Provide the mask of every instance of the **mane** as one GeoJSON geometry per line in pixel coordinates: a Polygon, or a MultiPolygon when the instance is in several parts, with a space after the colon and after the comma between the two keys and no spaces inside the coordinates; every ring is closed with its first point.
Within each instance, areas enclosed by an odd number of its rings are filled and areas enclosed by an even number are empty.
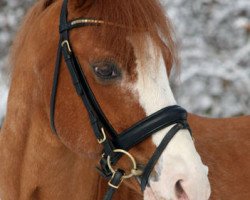
{"type": "Polygon", "coordinates": [[[24,45],[29,39],[27,36],[29,32],[33,31],[33,30],[29,28],[31,26],[36,23],[36,21],[39,17],[43,10],[45,5],[40,1],[37,2],[37,3],[33,5],[33,7],[29,10],[28,11],[19,27],[13,43],[10,49],[9,61],[11,69],[10,68],[11,72],[13,70],[15,65],[19,62],[16,58],[18,57],[18,53],[23,50],[22,49],[24,45]]]}

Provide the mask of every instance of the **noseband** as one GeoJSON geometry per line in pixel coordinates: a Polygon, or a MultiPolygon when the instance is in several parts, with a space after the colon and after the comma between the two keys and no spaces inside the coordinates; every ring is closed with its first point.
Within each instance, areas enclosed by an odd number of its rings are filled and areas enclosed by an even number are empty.
{"type": "Polygon", "coordinates": [[[91,126],[99,144],[103,145],[103,153],[100,160],[100,166],[97,168],[101,175],[109,181],[108,183],[109,187],[104,199],[105,200],[111,200],[115,191],[118,189],[123,180],[133,177],[138,177],[140,181],[142,191],[144,191],[148,183],[149,177],[158,160],[170,141],[180,129],[189,129],[187,122],[187,113],[184,109],[177,105],[164,108],[145,118],[123,132],[118,134],[109,122],[99,105],[90,87],[70,44],[69,35],[69,31],[74,28],[89,26],[97,26],[106,23],[100,20],[90,19],[83,18],[71,21],[67,20],[68,11],[67,7],[68,1],[64,0],[63,2],[60,19],[60,28],[59,26],[60,37],[56,62],[52,92],[51,97],[51,112],[50,116],[51,124],[54,133],[57,134],[56,130],[54,117],[58,82],[62,57],[63,57],[70,74],[77,93],[82,100],[85,107],[88,113],[91,126]],[[143,170],[138,169],[136,161],[132,155],[127,151],[151,136],[158,131],[172,125],[173,126],[163,139],[155,151],[143,170]],[[127,173],[121,169],[113,169],[118,160],[125,155],[131,160],[132,166],[131,172],[127,173]]]}

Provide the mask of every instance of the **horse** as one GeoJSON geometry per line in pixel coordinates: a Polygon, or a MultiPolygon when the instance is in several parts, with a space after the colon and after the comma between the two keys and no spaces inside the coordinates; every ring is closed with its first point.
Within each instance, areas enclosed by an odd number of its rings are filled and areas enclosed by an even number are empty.
{"type": "MultiPolygon", "coordinates": [[[[87,111],[76,93],[65,61],[60,63],[60,73],[56,95],[56,101],[52,112],[54,120],[52,124],[56,130],[52,131],[50,122],[51,116],[50,100],[53,81],[54,61],[57,56],[57,52],[59,37],[58,29],[62,0],[39,0],[27,15],[14,44],[11,58],[13,70],[7,113],[0,135],[0,199],[102,199],[105,193],[107,183],[94,170],[103,151],[98,143],[103,143],[102,139],[97,141],[93,133],[87,111]]],[[[71,0],[68,4],[68,18],[72,20],[81,18],[90,19],[86,21],[87,26],[71,30],[70,35],[70,43],[64,41],[63,46],[68,50],[73,50],[78,58],[91,89],[101,108],[116,131],[121,132],[141,120],[145,119],[166,106],[172,106],[176,104],[168,80],[168,75],[175,60],[176,54],[170,24],[158,2],[153,0],[117,2],[109,0],[71,0]]],[[[209,170],[203,165],[194,145],[189,129],[180,129],[173,137],[161,155],[151,175],[148,186],[142,194],[138,185],[139,178],[125,180],[113,199],[208,199],[210,195],[210,188],[207,176],[209,170]]],[[[242,139],[248,137],[247,131],[248,117],[239,119],[217,120],[203,119],[190,114],[188,118],[199,150],[209,166],[212,175],[216,175],[231,166],[226,166],[229,162],[217,163],[212,159],[216,153],[220,159],[223,151],[217,148],[208,153],[206,147],[216,146],[216,133],[220,132],[221,140],[225,136],[223,130],[242,130],[245,135],[242,139]],[[220,170],[217,174],[217,166],[220,170]]],[[[142,166],[148,162],[172,126],[160,130],[156,133],[134,147],[125,155],[133,155],[142,166]]],[[[246,194],[248,190],[235,189],[224,187],[216,187],[229,182],[224,172],[223,180],[219,180],[215,177],[209,178],[218,192],[212,193],[214,199],[221,199],[226,195],[235,199],[246,194]],[[231,191],[246,192],[235,197],[231,191]]],[[[123,157],[119,163],[123,168],[127,168],[127,161],[123,157]]],[[[242,176],[241,183],[247,185],[243,177],[248,174],[247,170],[242,176]]]]}
{"type": "Polygon", "coordinates": [[[115,190],[122,184],[114,199],[151,199],[153,194],[158,199],[209,199],[210,189],[207,175],[208,171],[196,150],[188,126],[185,121],[186,113],[177,106],[169,85],[167,71],[175,60],[175,53],[170,24],[166,18],[159,2],[150,0],[146,1],[136,0],[123,2],[82,0],[60,1],[42,0],[37,2],[27,15],[12,48],[12,77],[7,109],[7,114],[1,130],[0,145],[0,199],[101,199],[104,195],[106,199],[111,199],[115,190]],[[134,125],[128,132],[134,131],[133,135],[123,134],[123,138],[127,136],[126,144],[122,139],[115,144],[108,132],[121,132],[134,125]],[[81,66],[77,72],[84,74],[86,83],[82,86],[75,79],[78,75],[69,65],[77,65],[81,66]],[[110,179],[108,185],[94,169],[100,158],[107,170],[99,167],[99,171],[110,179]],[[119,162],[119,168],[113,165],[120,152],[124,155],[119,162]],[[144,197],[138,185],[138,181],[144,183],[144,197]],[[173,116],[177,121],[167,126],[165,119],[171,120],[173,116]],[[125,156],[133,162],[132,170],[124,170],[130,167],[125,156]],[[80,99],[78,94],[85,93],[88,99],[80,99]],[[128,151],[128,142],[136,146],[128,151]],[[147,177],[151,174],[149,183],[157,183],[149,187],[147,177]],[[113,149],[114,146],[125,146],[124,149],[113,149]],[[54,74],[54,62],[57,57],[56,69],[54,74]],[[72,60],[72,51],[78,57],[72,60]],[[85,87],[89,90],[81,91],[81,87],[85,87]],[[131,176],[136,178],[125,180],[131,176]],[[104,151],[99,144],[103,144],[104,151]],[[60,23],[60,35],[58,29],[60,23]],[[137,129],[142,130],[139,134],[137,129]],[[106,188],[108,192],[104,194],[106,188]]]}

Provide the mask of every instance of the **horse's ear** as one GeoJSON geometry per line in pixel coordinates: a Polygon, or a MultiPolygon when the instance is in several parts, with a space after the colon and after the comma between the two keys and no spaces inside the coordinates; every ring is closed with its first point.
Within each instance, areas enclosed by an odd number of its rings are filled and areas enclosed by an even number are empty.
{"type": "Polygon", "coordinates": [[[44,9],[45,9],[51,5],[51,4],[55,2],[55,0],[45,0],[44,3],[44,9]]]}

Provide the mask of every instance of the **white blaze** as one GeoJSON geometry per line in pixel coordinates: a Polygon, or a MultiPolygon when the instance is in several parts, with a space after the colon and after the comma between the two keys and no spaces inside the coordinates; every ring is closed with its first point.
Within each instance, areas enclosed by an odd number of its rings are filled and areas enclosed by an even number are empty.
{"type": "MultiPolygon", "coordinates": [[[[159,175],[159,180],[155,182],[150,181],[151,188],[147,188],[144,197],[145,200],[154,199],[171,200],[178,199],[176,196],[175,185],[178,180],[182,180],[182,186],[190,200],[207,200],[210,194],[210,189],[207,175],[209,170],[202,163],[200,157],[196,151],[190,133],[186,130],[180,130],[172,140],[162,155],[156,167],[156,170],[159,175]]],[[[147,116],[148,116],[161,109],[167,106],[175,105],[176,102],[170,87],[164,60],[161,54],[157,57],[151,39],[148,39],[148,51],[144,58],[140,58],[140,49],[133,45],[136,58],[137,70],[137,81],[133,88],[134,91],[137,96],[139,95],[139,101],[147,116]]],[[[156,146],[158,146],[167,132],[172,127],[168,127],[153,135],[153,141],[156,146]]]]}

